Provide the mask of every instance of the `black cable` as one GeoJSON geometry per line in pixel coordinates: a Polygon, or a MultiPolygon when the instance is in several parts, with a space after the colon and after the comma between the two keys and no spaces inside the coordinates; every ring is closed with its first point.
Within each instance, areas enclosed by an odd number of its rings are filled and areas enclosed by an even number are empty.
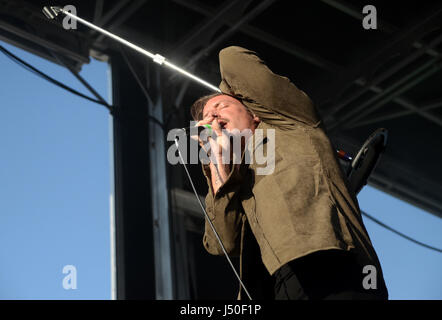
{"type": "Polygon", "coordinates": [[[111,107],[107,102],[90,84],[71,66],[60,56],[55,52],[51,49],[45,48],[48,53],[54,57],[57,61],[71,72],[71,74],[75,76],[98,100],[106,104],[110,110],[111,107]]]}
{"type": "MultiPolygon", "coordinates": [[[[77,90],[71,88],[47,75],[41,71],[19,58],[9,51],[0,45],[0,49],[5,55],[7,57],[20,66],[55,85],[60,87],[80,97],[88,100],[95,103],[105,106],[110,112],[113,115],[122,114],[118,112],[119,108],[115,105],[109,105],[107,102],[94,99],[77,91],[77,90]]],[[[146,117],[150,120],[157,124],[164,130],[164,124],[154,117],[147,115],[146,117]]]]}
{"type": "Polygon", "coordinates": [[[110,109],[108,104],[92,98],[79,92],[47,75],[31,65],[16,56],[0,45],[0,50],[9,58],[14,62],[31,72],[44,79],[70,92],[76,95],[95,103],[105,106],[110,112],[113,109],[110,109]]]}
{"type": "Polygon", "coordinates": [[[177,138],[175,136],[175,145],[176,145],[179,157],[187,175],[195,196],[204,214],[206,220],[210,226],[223,252],[225,257],[230,265],[235,275],[239,281],[241,286],[244,290],[250,300],[252,300],[252,298],[235,268],[225,248],[223,243],[210,218],[205,208],[200,199],[197,191],[194,185],[193,181],[189,172],[185,161],[180,151],[179,143],[177,138]]]}
{"type": "Polygon", "coordinates": [[[435,251],[441,253],[442,251],[441,249],[437,248],[431,246],[416,240],[392,228],[373,217],[363,211],[361,211],[362,214],[374,222],[387,229],[388,230],[393,232],[406,239],[415,243],[419,245],[435,251]]]}

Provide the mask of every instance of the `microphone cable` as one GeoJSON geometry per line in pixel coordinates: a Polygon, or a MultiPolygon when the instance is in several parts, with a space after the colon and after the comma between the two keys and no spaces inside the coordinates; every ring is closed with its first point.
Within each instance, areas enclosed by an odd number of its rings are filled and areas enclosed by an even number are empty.
{"type": "MultiPolygon", "coordinates": [[[[180,151],[177,137],[175,137],[175,144],[177,148],[180,159],[183,165],[195,195],[201,208],[204,213],[205,217],[206,218],[220,245],[225,256],[233,271],[235,275],[239,281],[241,286],[244,290],[250,300],[253,300],[241,279],[236,270],[217,232],[201,201],[194,185],[186,164],[184,160],[180,151]]],[[[219,174],[218,168],[215,163],[215,167],[217,172],[218,177],[222,182],[222,179],[219,174]]]]}

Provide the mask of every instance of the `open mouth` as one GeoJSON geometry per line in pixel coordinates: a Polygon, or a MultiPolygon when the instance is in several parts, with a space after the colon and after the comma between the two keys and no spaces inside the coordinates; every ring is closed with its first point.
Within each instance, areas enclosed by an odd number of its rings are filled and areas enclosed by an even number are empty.
{"type": "Polygon", "coordinates": [[[226,125],[228,121],[220,119],[218,120],[219,126],[222,128],[220,129],[225,129],[226,125]]]}

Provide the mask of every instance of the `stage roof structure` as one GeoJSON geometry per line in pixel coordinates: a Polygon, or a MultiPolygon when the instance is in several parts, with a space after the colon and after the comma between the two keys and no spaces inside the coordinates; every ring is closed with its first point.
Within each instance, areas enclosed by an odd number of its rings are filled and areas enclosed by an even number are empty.
{"type": "MultiPolygon", "coordinates": [[[[185,66],[213,84],[218,84],[217,52],[227,45],[239,45],[257,51],[275,72],[285,75],[312,96],[335,144],[345,150],[355,152],[369,134],[381,126],[390,130],[387,149],[380,163],[370,179],[369,184],[434,214],[442,217],[442,105],[441,36],[442,6],[440,1],[373,1],[369,3],[377,8],[378,30],[365,30],[362,25],[364,1],[319,0],[315,1],[270,1],[202,1],[194,0],[148,1],[138,0],[56,1],[59,6],[70,4],[76,6],[78,15],[139,45],[161,54],[178,65],[185,66]]],[[[8,42],[52,60],[43,47],[50,47],[64,55],[77,70],[91,58],[105,59],[116,43],[80,25],[77,30],[65,31],[59,23],[47,20],[41,12],[43,5],[54,4],[46,1],[0,0],[0,38],[8,42]]],[[[196,84],[169,73],[170,86],[178,87],[182,95],[179,112],[187,113],[189,105],[203,90],[196,84]]]]}

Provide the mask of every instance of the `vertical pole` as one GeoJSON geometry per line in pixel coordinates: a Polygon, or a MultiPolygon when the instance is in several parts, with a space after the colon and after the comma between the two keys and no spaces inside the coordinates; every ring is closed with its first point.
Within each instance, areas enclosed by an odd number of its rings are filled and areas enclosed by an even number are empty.
{"type": "MultiPolygon", "coordinates": [[[[169,213],[168,192],[166,166],[166,155],[165,138],[166,132],[157,122],[149,121],[148,145],[150,161],[150,196],[152,200],[152,210],[154,245],[155,267],[156,299],[161,300],[170,300],[174,298],[173,285],[172,262],[171,237],[169,213]]],[[[160,71],[156,65],[147,67],[147,78],[150,98],[148,108],[148,114],[163,123],[163,103],[161,91],[161,86],[160,71]]]]}
{"type": "Polygon", "coordinates": [[[116,107],[113,116],[113,125],[114,191],[115,243],[116,285],[116,299],[121,300],[154,300],[156,296],[155,263],[152,206],[150,191],[151,185],[150,175],[151,171],[149,152],[147,145],[149,138],[149,131],[147,120],[146,99],[120,54],[116,53],[111,55],[112,89],[113,103],[116,107]]]}

